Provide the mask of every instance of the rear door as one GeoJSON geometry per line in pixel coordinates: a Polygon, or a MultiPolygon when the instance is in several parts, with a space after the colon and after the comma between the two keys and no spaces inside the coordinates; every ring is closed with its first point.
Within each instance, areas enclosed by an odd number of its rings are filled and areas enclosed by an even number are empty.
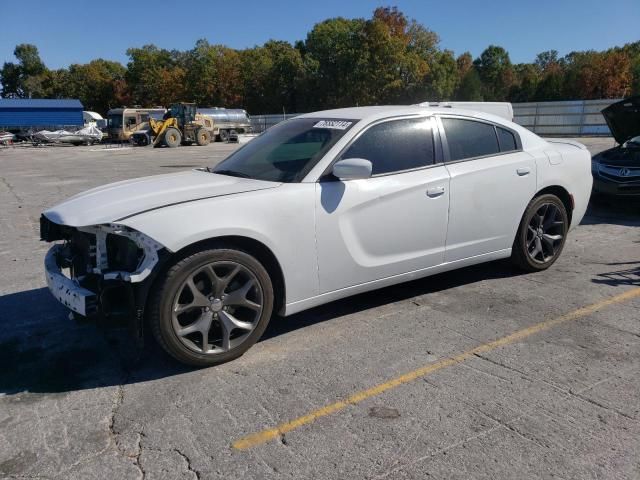
{"type": "Polygon", "coordinates": [[[518,226],[526,207],[536,191],[536,164],[534,158],[522,150],[519,137],[516,132],[502,126],[474,118],[441,115],[438,120],[444,139],[445,164],[451,176],[450,191],[450,213],[446,246],[445,261],[449,262],[510,248],[513,243],[518,226]]]}
{"type": "Polygon", "coordinates": [[[317,183],[316,224],[320,291],[324,293],[437,265],[443,263],[449,202],[449,175],[443,164],[436,160],[432,117],[387,120],[369,127],[338,158],[363,158],[372,161],[373,173],[371,178],[343,181],[330,176],[317,183]]]}

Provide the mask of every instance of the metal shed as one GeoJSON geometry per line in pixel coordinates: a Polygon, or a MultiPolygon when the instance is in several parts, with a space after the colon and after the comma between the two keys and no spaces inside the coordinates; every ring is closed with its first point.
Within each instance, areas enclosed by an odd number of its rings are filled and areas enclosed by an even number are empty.
{"type": "Polygon", "coordinates": [[[79,100],[75,99],[0,99],[0,127],[7,129],[33,127],[51,127],[83,126],[83,106],[79,100]]]}

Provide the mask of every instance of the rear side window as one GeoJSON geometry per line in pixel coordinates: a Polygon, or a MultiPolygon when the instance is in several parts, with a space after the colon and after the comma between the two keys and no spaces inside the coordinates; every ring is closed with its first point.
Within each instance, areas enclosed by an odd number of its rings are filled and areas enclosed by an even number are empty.
{"type": "Polygon", "coordinates": [[[498,141],[493,125],[471,120],[451,118],[442,118],[443,123],[450,155],[450,160],[453,161],[482,156],[496,154],[500,152],[498,141]]]}
{"type": "Polygon", "coordinates": [[[361,135],[347,150],[340,158],[363,158],[372,162],[372,175],[383,174],[424,167],[435,163],[434,144],[430,119],[421,118],[419,119],[407,119],[388,121],[372,126],[361,135]]]}
{"type": "Polygon", "coordinates": [[[511,151],[518,150],[517,144],[514,136],[512,132],[500,127],[496,127],[501,152],[507,152],[511,151]]]}

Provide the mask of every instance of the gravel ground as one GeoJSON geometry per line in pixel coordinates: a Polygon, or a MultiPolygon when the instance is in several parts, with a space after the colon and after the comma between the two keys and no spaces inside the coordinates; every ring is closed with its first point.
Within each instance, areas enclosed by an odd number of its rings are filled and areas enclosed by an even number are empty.
{"type": "MultiPolygon", "coordinates": [[[[143,350],[135,349],[126,331],[73,323],[44,287],[42,259],[48,246],[38,241],[39,212],[70,195],[107,182],[216,163],[236,146],[213,144],[207,147],[116,149],[100,147],[0,148],[0,327],[0,478],[101,478],[258,478],[488,478],[640,479],[640,295],[640,206],[625,201],[593,205],[581,225],[571,233],[562,256],[550,270],[536,274],[518,275],[504,261],[477,266],[364,294],[282,319],[274,318],[264,338],[239,360],[214,368],[195,370],[179,366],[149,341],[143,350]],[[319,415],[251,444],[245,450],[234,448],[234,442],[312,413],[319,415]],[[338,403],[363,390],[370,393],[352,402],[338,403]],[[424,367],[421,375],[399,377],[424,367]]],[[[614,145],[610,138],[580,139],[593,153],[614,145]]]]}

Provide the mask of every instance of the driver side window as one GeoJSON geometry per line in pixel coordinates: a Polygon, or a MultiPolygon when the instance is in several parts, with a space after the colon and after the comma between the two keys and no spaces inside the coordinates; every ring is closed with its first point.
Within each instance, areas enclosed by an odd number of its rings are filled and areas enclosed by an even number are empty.
{"type": "Polygon", "coordinates": [[[372,175],[389,174],[402,171],[426,167],[435,163],[434,143],[430,117],[410,119],[392,120],[377,124],[367,129],[345,152],[341,157],[342,159],[353,158],[362,158],[372,162],[372,175]]]}

